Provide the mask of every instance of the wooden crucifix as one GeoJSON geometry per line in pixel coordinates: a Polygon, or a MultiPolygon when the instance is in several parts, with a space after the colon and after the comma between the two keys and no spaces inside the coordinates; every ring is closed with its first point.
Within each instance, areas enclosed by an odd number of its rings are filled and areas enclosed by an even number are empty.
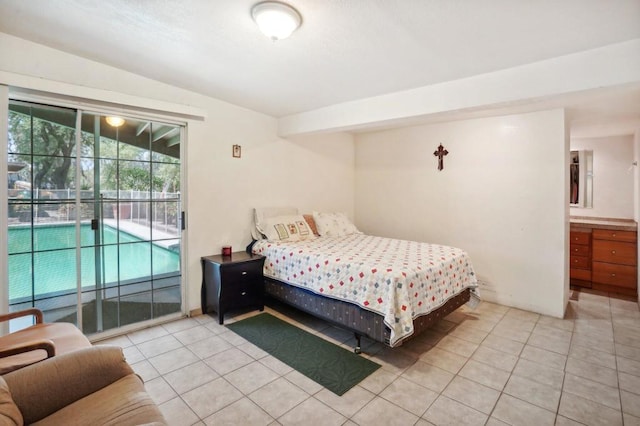
{"type": "Polygon", "coordinates": [[[435,154],[433,155],[438,157],[438,169],[439,171],[443,170],[444,166],[444,158],[448,153],[448,151],[444,148],[442,144],[440,144],[438,148],[434,153],[435,154]]]}

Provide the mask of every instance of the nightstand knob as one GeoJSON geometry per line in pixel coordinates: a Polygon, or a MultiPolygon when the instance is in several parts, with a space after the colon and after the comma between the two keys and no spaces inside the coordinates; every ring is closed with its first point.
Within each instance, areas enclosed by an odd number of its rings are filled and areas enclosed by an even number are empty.
{"type": "Polygon", "coordinates": [[[611,253],[613,254],[616,254],[616,251],[614,250],[613,249],[611,253]]]}
{"type": "Polygon", "coordinates": [[[616,233],[612,233],[612,237],[616,237],[616,233]]]}
{"type": "Polygon", "coordinates": [[[242,292],[241,295],[244,296],[246,295],[246,292],[242,292]]]}
{"type": "Polygon", "coordinates": [[[248,273],[245,271],[244,271],[240,274],[245,275],[248,273]]]}
{"type": "Polygon", "coordinates": [[[615,277],[616,275],[617,274],[613,273],[612,272],[611,277],[615,277]]]}

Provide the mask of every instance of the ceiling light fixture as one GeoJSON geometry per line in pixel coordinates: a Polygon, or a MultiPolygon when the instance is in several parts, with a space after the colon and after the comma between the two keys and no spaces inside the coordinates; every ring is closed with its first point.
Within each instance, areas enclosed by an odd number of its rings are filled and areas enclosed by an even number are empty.
{"type": "Polygon", "coordinates": [[[106,122],[110,125],[114,127],[118,127],[122,126],[125,122],[123,118],[115,116],[107,116],[106,118],[106,122]]]}
{"type": "Polygon", "coordinates": [[[281,40],[290,36],[301,24],[302,20],[301,16],[297,10],[287,4],[276,1],[264,1],[253,6],[251,10],[252,17],[262,32],[268,37],[273,40],[281,40]]]}

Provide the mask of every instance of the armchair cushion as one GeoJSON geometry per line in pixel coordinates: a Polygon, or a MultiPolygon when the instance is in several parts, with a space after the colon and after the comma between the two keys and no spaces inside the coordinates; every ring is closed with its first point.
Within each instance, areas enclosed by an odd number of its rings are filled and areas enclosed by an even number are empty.
{"type": "Polygon", "coordinates": [[[13,426],[22,426],[24,422],[21,412],[13,400],[12,396],[4,379],[0,375],[0,425],[13,426]]]}
{"type": "MultiPolygon", "coordinates": [[[[22,415],[26,424],[34,423],[43,419],[106,387],[129,375],[139,380],[125,359],[121,348],[113,346],[94,346],[54,357],[28,367],[14,371],[3,376],[14,400],[22,415]]],[[[141,381],[139,386],[143,388],[141,381]]]]}
{"type": "Polygon", "coordinates": [[[152,399],[145,391],[141,380],[136,374],[129,374],[114,383],[91,394],[69,405],[41,420],[33,424],[34,426],[57,425],[69,424],[72,418],[73,424],[84,425],[142,425],[153,421],[164,422],[162,416],[158,415],[158,410],[152,399]]]}
{"type": "MultiPolygon", "coordinates": [[[[0,337],[0,353],[5,349],[17,347],[35,342],[52,341],[54,346],[56,355],[61,354],[75,350],[91,346],[89,340],[81,333],[79,329],[72,324],[68,323],[39,323],[19,331],[8,334],[0,337]]],[[[22,367],[45,359],[49,356],[45,350],[40,349],[0,358],[0,374],[4,374],[22,367]]]]}

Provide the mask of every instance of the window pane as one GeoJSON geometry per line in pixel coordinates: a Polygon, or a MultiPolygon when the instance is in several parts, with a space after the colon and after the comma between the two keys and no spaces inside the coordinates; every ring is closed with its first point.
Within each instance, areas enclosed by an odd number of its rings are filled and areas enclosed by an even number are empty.
{"type": "Polygon", "coordinates": [[[152,163],[153,183],[153,198],[166,199],[179,199],[180,183],[180,165],[172,163],[152,163]]]}
{"type": "Polygon", "coordinates": [[[76,245],[76,231],[75,224],[71,223],[72,224],[60,225],[45,225],[39,226],[34,234],[33,239],[34,251],[43,251],[67,248],[74,248],[76,245]]]}
{"type": "Polygon", "coordinates": [[[138,243],[134,243],[120,244],[119,248],[120,264],[120,282],[125,281],[143,278],[151,276],[151,242],[140,242],[138,243]]]}
{"type": "Polygon", "coordinates": [[[31,299],[32,295],[32,258],[30,253],[25,254],[8,255],[9,282],[10,294],[10,303],[18,303],[22,300],[27,299],[31,299]]]}
{"type": "Polygon", "coordinates": [[[44,252],[37,252],[33,254],[34,268],[34,282],[35,294],[37,298],[48,297],[60,292],[65,293],[71,292],[75,293],[76,289],[76,253],[75,249],[69,249],[44,252]]]}

